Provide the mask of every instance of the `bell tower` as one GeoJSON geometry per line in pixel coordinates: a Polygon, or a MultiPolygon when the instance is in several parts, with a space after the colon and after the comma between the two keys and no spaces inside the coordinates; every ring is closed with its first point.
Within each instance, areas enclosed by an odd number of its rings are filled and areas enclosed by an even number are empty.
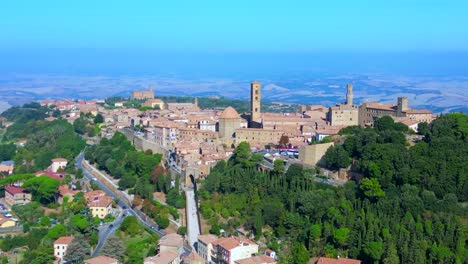
{"type": "Polygon", "coordinates": [[[346,101],[346,105],[353,105],[353,85],[351,84],[347,84],[347,88],[346,101]]]}
{"type": "Polygon", "coordinates": [[[260,122],[261,116],[261,86],[260,82],[256,81],[255,81],[251,83],[251,121],[254,122],[260,122]]]}

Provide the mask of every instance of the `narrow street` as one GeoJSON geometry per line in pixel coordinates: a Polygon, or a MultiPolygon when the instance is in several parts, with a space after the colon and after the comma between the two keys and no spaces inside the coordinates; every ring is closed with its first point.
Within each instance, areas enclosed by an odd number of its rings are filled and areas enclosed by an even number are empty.
{"type": "Polygon", "coordinates": [[[200,235],[200,231],[198,218],[197,213],[197,205],[195,199],[195,193],[193,188],[187,187],[185,190],[186,195],[187,217],[187,230],[188,240],[190,245],[194,249],[196,249],[195,245],[198,240],[198,236],[200,235]]]}

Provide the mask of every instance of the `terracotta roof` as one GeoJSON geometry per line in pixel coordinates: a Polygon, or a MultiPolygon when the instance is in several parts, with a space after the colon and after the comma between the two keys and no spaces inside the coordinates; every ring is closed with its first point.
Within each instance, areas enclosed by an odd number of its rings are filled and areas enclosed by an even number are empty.
{"type": "Polygon", "coordinates": [[[212,244],[215,245],[216,245],[221,247],[229,251],[239,246],[244,243],[251,245],[255,245],[257,244],[248,239],[236,237],[231,236],[226,238],[224,237],[219,239],[212,244]]]}
{"type": "Polygon", "coordinates": [[[13,195],[23,193],[24,191],[24,189],[20,187],[12,186],[7,186],[6,188],[5,186],[5,191],[13,195]]]}
{"type": "Polygon", "coordinates": [[[261,264],[276,263],[276,260],[268,256],[264,255],[259,255],[261,256],[255,256],[248,258],[235,261],[235,263],[240,264],[261,264]]]}
{"type": "Polygon", "coordinates": [[[97,200],[97,198],[104,196],[106,196],[105,195],[104,191],[100,190],[92,190],[94,191],[86,192],[84,195],[85,199],[89,200],[88,201],[88,202],[92,202],[93,200],[97,200]]]}
{"type": "Polygon", "coordinates": [[[173,252],[169,251],[164,251],[166,252],[162,252],[157,255],[152,257],[148,257],[144,259],[144,264],[168,264],[172,262],[173,260],[177,258],[177,254],[173,252]]]}
{"type": "Polygon", "coordinates": [[[88,207],[107,207],[111,205],[113,200],[111,197],[107,196],[101,196],[96,200],[89,202],[88,207]]]}
{"type": "Polygon", "coordinates": [[[47,177],[60,180],[63,179],[64,174],[62,173],[47,171],[39,171],[34,174],[37,176],[47,176],[47,177]]]}
{"type": "MultiPolygon", "coordinates": [[[[321,257],[313,264],[359,264],[362,262],[359,260],[343,258],[339,258],[335,259],[331,258],[321,257]]],[[[309,263],[311,263],[310,260],[309,263]]]]}
{"type": "Polygon", "coordinates": [[[68,245],[72,242],[73,238],[73,236],[63,236],[59,238],[53,243],[56,244],[64,244],[68,245]]]}
{"type": "Polygon", "coordinates": [[[60,185],[58,189],[61,196],[67,195],[68,194],[74,195],[80,192],[77,190],[72,190],[67,186],[69,185],[60,185]]]}
{"type": "Polygon", "coordinates": [[[67,162],[67,160],[63,158],[55,158],[50,161],[54,162],[67,162]]]}
{"type": "Polygon", "coordinates": [[[2,216],[0,216],[0,225],[1,225],[9,221],[14,221],[10,219],[2,216]]]}
{"type": "Polygon", "coordinates": [[[433,113],[429,110],[421,109],[412,109],[404,111],[405,112],[408,114],[431,114],[433,113]]]}
{"type": "Polygon", "coordinates": [[[185,256],[184,262],[188,263],[195,262],[200,262],[204,263],[204,259],[198,254],[194,251],[192,251],[186,258],[185,256]]]}
{"type": "Polygon", "coordinates": [[[219,239],[218,238],[216,235],[210,234],[206,234],[208,235],[200,235],[198,236],[198,240],[204,242],[202,243],[209,244],[214,242],[219,239]]]}
{"type": "Polygon", "coordinates": [[[174,233],[161,237],[157,245],[177,247],[183,244],[183,240],[182,236],[175,233],[174,233]]]}
{"type": "Polygon", "coordinates": [[[13,171],[14,167],[14,165],[6,165],[0,164],[0,172],[8,172],[13,171]]]}
{"type": "Polygon", "coordinates": [[[87,260],[85,260],[85,264],[111,264],[119,262],[117,261],[119,260],[106,256],[98,256],[87,260]]]}
{"type": "Polygon", "coordinates": [[[237,111],[234,108],[229,106],[223,111],[219,117],[221,119],[239,119],[241,118],[237,111]]]}
{"type": "Polygon", "coordinates": [[[381,110],[394,111],[396,110],[396,106],[392,104],[387,104],[377,103],[373,102],[375,103],[366,103],[366,108],[378,109],[381,110]]]}

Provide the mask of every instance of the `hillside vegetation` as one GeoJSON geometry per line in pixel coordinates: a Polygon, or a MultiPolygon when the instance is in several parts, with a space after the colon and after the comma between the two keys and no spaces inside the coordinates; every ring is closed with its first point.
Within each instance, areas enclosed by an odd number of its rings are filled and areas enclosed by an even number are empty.
{"type": "Polygon", "coordinates": [[[467,209],[460,205],[467,200],[468,158],[467,134],[468,116],[460,114],[451,114],[439,118],[429,125],[420,125],[420,131],[425,138],[412,147],[407,146],[405,135],[407,128],[385,118],[377,122],[375,128],[350,127],[341,132],[347,137],[344,143],[327,152],[327,161],[345,160],[332,165],[337,167],[350,165],[354,159],[354,169],[365,176],[359,182],[351,181],[340,188],[313,182],[311,170],[293,164],[286,173],[280,165],[267,174],[256,170],[257,157],[250,154],[248,143],[243,142],[238,146],[232,159],[227,162],[222,161],[217,164],[204,182],[199,194],[201,199],[200,212],[211,225],[211,233],[219,234],[221,228],[228,233],[235,233],[237,228],[242,227],[250,231],[260,240],[279,252],[282,263],[306,263],[310,256],[346,256],[359,259],[366,263],[464,263],[468,262],[467,240],[468,236],[467,219],[467,209]]]}

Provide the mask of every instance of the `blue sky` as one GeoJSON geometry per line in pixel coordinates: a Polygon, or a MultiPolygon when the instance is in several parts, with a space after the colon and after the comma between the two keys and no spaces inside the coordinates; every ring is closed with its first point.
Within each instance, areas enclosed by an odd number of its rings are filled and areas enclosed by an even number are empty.
{"type": "Polygon", "coordinates": [[[40,0],[7,0],[0,3],[0,52],[31,51],[45,49],[56,49],[103,50],[121,52],[148,51],[171,52],[321,52],[410,52],[414,51],[435,52],[463,52],[468,50],[468,1],[372,0],[305,0],[265,1],[261,0],[209,1],[154,0],[150,1],[127,0],[123,1],[87,0],[64,1],[40,0]]]}

